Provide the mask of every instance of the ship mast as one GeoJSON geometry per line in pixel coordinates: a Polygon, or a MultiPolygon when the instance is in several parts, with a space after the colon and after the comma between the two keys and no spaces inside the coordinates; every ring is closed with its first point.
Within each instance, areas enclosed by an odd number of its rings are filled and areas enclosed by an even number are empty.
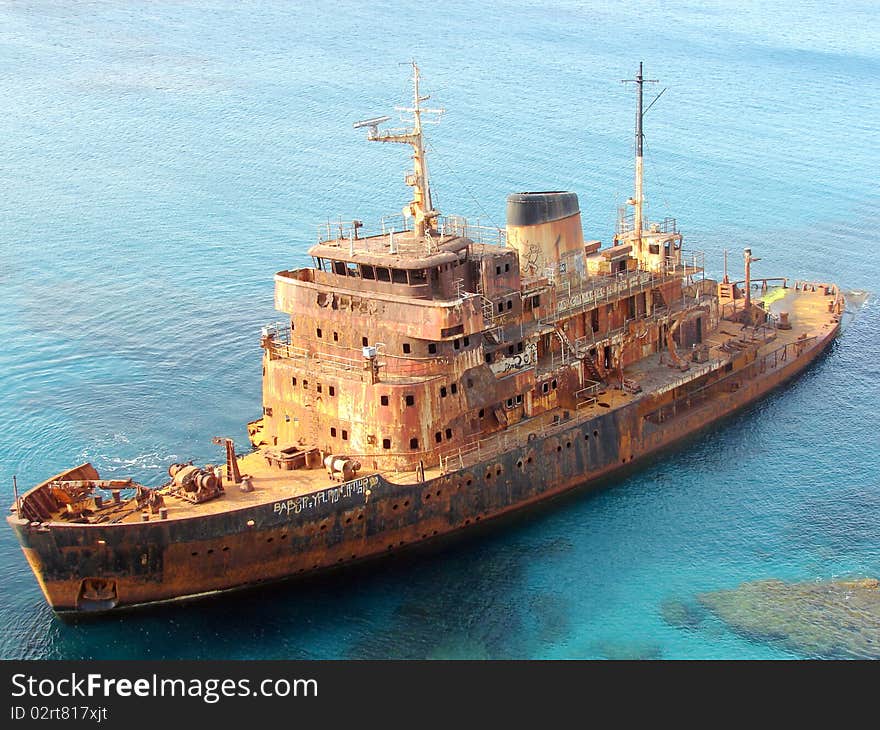
{"type": "Polygon", "coordinates": [[[622,80],[624,83],[631,82],[636,83],[637,93],[637,103],[635,133],[635,195],[627,202],[633,206],[633,241],[635,249],[634,253],[641,259],[642,247],[643,213],[644,196],[643,191],[643,117],[646,110],[643,111],[643,83],[656,83],[657,79],[643,79],[643,62],[640,62],[639,69],[635,79],[622,80]]]}
{"type": "Polygon", "coordinates": [[[405,180],[407,185],[413,188],[413,199],[404,210],[404,214],[414,218],[414,230],[417,237],[424,237],[426,231],[434,230],[434,222],[440,213],[433,208],[422,128],[422,114],[442,114],[444,109],[427,109],[422,107],[422,103],[431,97],[420,93],[420,73],[416,62],[412,60],[413,107],[396,107],[396,110],[412,114],[412,128],[379,133],[378,125],[388,121],[390,117],[381,117],[360,122],[354,124],[355,128],[368,127],[367,139],[371,141],[400,143],[412,145],[413,172],[406,175],[405,180]]]}

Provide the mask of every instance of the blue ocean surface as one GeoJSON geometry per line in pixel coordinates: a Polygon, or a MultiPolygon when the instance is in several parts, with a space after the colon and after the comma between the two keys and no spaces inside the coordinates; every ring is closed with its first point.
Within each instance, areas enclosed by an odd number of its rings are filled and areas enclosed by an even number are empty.
{"type": "MultiPolygon", "coordinates": [[[[833,280],[848,290],[877,291],[880,220],[880,11],[875,0],[745,4],[732,0],[641,3],[503,0],[441,3],[168,2],[21,0],[0,6],[0,502],[11,505],[13,474],[23,489],[74,463],[90,460],[102,474],[159,484],[170,461],[217,461],[211,436],[229,435],[246,444],[245,424],[261,412],[259,327],[275,319],[272,275],[305,264],[319,224],[331,219],[374,221],[401,208],[410,196],[402,178],[409,161],[403,147],[368,144],[351,123],[408,102],[410,59],[418,59],[431,105],[447,109],[441,124],[427,129],[435,202],[441,211],[503,226],[506,194],[526,190],[572,190],[579,194],[586,236],[609,242],[618,204],[631,194],[634,108],[633,76],[640,60],[664,94],[646,116],[646,193],[652,217],[676,216],[687,247],[705,250],[709,275],[720,276],[725,248],[738,275],[743,246],[761,258],[754,275],[833,280]]],[[[0,658],[800,658],[792,647],[733,631],[709,612],[686,624],[669,621],[669,605],[695,606],[697,595],[767,578],[807,581],[880,575],[880,308],[871,294],[831,350],[800,379],[595,494],[574,495],[438,549],[402,556],[318,580],[288,583],[222,598],[70,624],[53,617],[10,529],[0,528],[0,658]]]]}

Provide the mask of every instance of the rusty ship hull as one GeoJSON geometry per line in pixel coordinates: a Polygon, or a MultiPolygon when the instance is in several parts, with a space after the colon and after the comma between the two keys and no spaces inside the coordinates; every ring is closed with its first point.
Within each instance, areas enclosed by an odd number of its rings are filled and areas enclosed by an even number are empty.
{"type": "MultiPolygon", "coordinates": [[[[812,338],[778,346],[729,372],[709,374],[704,396],[682,395],[674,388],[663,396],[639,399],[590,419],[562,422],[540,437],[527,432],[524,442],[469,465],[416,484],[396,484],[379,475],[358,478],[297,499],[265,502],[214,515],[145,523],[103,525],[57,524],[38,526],[25,519],[8,518],[49,603],[58,614],[101,611],[198,597],[322,571],[374,558],[466,530],[484,522],[575,489],[588,489],[637,461],[673,445],[745,407],[796,376],[824,352],[837,336],[840,328],[836,305],[827,324],[812,338]],[[83,589],[88,576],[101,576],[103,594],[91,600],[83,589]],[[666,412],[663,420],[651,417],[666,412]]],[[[58,478],[98,479],[96,470],[86,463],[35,488],[34,494],[58,478]]],[[[827,297],[817,305],[826,308],[827,297]]]]}
{"type": "Polygon", "coordinates": [[[246,425],[253,451],[240,456],[231,438],[214,438],[225,451],[225,464],[171,464],[168,482],[153,488],[124,479],[103,479],[90,463],[71,468],[14,497],[9,522],[50,606],[59,614],[109,611],[214,594],[352,564],[448,537],[563,493],[606,483],[609,476],[706,428],[796,376],[825,351],[838,334],[846,300],[835,284],[752,277],[752,249],[743,251],[744,279],[731,282],[727,270],[720,282],[706,278],[701,252],[686,249],[674,218],[650,223],[642,206],[642,72],[637,75],[635,194],[621,209],[611,246],[585,239],[577,194],[559,191],[514,193],[508,197],[506,228],[486,230],[458,216],[443,217],[433,206],[425,156],[419,71],[413,63],[412,127],[381,132],[386,116],[360,122],[370,141],[409,145],[414,168],[404,178],[414,194],[403,213],[366,236],[361,221],[326,225],[309,251],[314,266],[275,273],[275,307],[286,319],[262,329],[262,416],[246,425]]]}

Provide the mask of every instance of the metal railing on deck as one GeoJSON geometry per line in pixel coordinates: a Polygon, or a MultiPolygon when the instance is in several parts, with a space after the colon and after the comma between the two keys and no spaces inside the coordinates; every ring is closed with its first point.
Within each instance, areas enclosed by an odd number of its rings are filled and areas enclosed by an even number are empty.
{"type": "MultiPolygon", "coordinates": [[[[658,425],[681,413],[704,403],[719,392],[734,392],[745,382],[770,370],[774,370],[799,357],[817,340],[818,336],[814,335],[782,345],[756,359],[751,364],[676,398],[673,402],[665,405],[645,415],[644,418],[650,422],[658,425]]],[[[687,381],[694,379],[692,375],[680,381],[669,384],[656,393],[665,392],[686,385],[687,381]]]]}
{"type": "MultiPolygon", "coordinates": [[[[381,218],[377,229],[366,227],[359,221],[328,221],[319,225],[317,233],[317,243],[337,243],[342,247],[352,241],[357,249],[386,250],[393,241],[393,235],[407,233],[413,231],[413,218],[399,214],[393,214],[381,218]],[[376,237],[387,237],[387,243],[376,237]]],[[[495,226],[481,224],[479,219],[473,222],[462,216],[437,216],[436,223],[436,232],[426,235],[426,242],[429,248],[425,253],[434,253],[444,237],[454,236],[467,238],[476,243],[506,246],[506,230],[495,226]]]]}
{"type": "MultiPolygon", "coordinates": [[[[354,378],[364,381],[371,379],[370,364],[366,358],[355,358],[323,352],[319,353],[312,352],[304,348],[271,339],[264,339],[263,346],[269,352],[271,357],[291,360],[301,369],[308,372],[334,374],[340,376],[354,378]]],[[[380,374],[416,378],[442,375],[448,365],[448,358],[443,357],[429,358],[410,358],[386,355],[381,352],[377,354],[380,374]]]]}

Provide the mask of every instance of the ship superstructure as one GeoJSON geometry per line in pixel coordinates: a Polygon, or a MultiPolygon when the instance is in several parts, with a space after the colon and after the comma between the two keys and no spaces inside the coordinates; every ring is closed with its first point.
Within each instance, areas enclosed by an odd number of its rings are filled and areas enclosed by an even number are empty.
{"type": "Polygon", "coordinates": [[[674,218],[652,224],[644,214],[642,158],[643,74],[636,75],[637,101],[635,191],[619,220],[611,246],[585,239],[577,195],[569,191],[523,192],[508,196],[506,229],[480,227],[437,210],[432,201],[422,117],[439,111],[424,108],[418,67],[413,63],[413,97],[406,128],[384,131],[388,116],[362,121],[368,140],[408,145],[414,166],[404,177],[413,193],[401,216],[386,219],[371,233],[359,220],[327,225],[309,250],[314,266],[275,274],[275,306],[287,319],[262,329],[263,414],[247,426],[253,452],[240,457],[231,438],[217,438],[226,463],[215,465],[174,464],[169,469],[170,482],[153,489],[127,481],[105,481],[88,463],[67,471],[17,497],[10,520],[50,604],[58,611],[102,610],[211,593],[351,563],[449,534],[580,485],[588,484],[736,410],[802,370],[837,335],[844,299],[835,285],[751,278],[752,251],[744,253],[746,280],[716,282],[704,277],[703,253],[685,249],[674,218]]]}

